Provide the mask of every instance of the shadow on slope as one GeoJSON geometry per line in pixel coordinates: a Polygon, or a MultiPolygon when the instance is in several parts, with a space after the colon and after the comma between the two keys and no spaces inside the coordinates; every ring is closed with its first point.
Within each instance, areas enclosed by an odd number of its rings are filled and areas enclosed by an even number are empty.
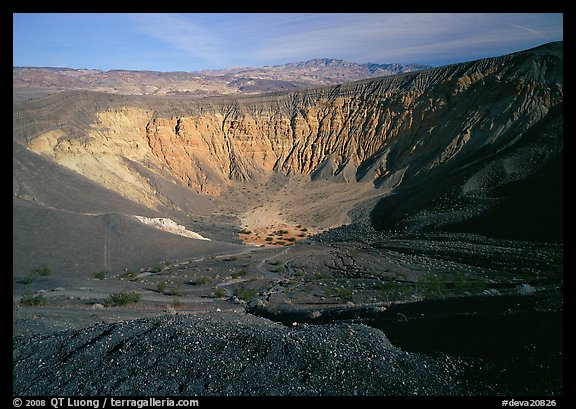
{"type": "Polygon", "coordinates": [[[240,245],[211,241],[197,240],[164,232],[142,224],[131,216],[113,213],[90,215],[67,211],[40,207],[30,202],[15,200],[13,210],[13,224],[18,227],[13,230],[13,271],[15,277],[25,275],[41,264],[45,264],[52,270],[63,276],[92,276],[94,272],[103,270],[118,272],[125,269],[136,270],[144,266],[153,266],[165,260],[183,259],[243,249],[240,245]]]}
{"type": "Polygon", "coordinates": [[[399,230],[408,232],[431,231],[465,232],[486,235],[491,237],[524,240],[563,241],[563,175],[562,168],[563,108],[561,104],[550,110],[546,116],[532,127],[511,146],[491,147],[493,153],[476,151],[473,157],[469,155],[425,173],[413,175],[391,195],[380,200],[370,214],[372,225],[378,230],[399,230]]]}

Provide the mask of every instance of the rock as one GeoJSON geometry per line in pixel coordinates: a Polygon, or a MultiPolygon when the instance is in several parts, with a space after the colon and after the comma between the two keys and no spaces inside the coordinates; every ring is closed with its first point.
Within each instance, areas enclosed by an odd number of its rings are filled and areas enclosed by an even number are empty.
{"type": "Polygon", "coordinates": [[[527,283],[523,283],[525,284],[518,285],[516,288],[516,291],[520,294],[524,295],[528,295],[533,293],[537,290],[534,287],[527,283]]]}
{"type": "Polygon", "coordinates": [[[174,234],[186,237],[188,237],[200,240],[211,240],[195,232],[189,231],[183,226],[178,224],[171,219],[167,218],[152,218],[141,216],[133,216],[144,224],[150,225],[161,230],[174,234]]]}
{"type": "Polygon", "coordinates": [[[176,312],[175,308],[171,305],[167,305],[166,308],[166,312],[171,315],[175,315],[176,313],[176,312]]]}

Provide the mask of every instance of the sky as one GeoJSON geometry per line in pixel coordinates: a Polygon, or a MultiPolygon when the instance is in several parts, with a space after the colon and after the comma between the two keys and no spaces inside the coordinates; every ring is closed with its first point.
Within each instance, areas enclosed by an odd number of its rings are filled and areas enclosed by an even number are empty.
{"type": "Polygon", "coordinates": [[[132,14],[14,13],[13,18],[13,66],[86,68],[105,70],[118,69],[164,71],[195,71],[236,67],[257,67],[309,60],[315,58],[334,58],[360,63],[416,63],[438,66],[506,54],[534,47],[548,42],[563,40],[563,13],[557,13],[424,13],[252,13],[132,14]]]}

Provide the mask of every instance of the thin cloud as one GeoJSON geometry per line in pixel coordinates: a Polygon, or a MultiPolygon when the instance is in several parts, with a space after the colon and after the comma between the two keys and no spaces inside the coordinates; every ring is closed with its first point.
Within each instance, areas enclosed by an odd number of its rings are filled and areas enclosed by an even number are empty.
{"type": "Polygon", "coordinates": [[[192,20],[184,16],[167,14],[136,14],[131,17],[138,23],[138,30],[145,35],[163,43],[172,51],[182,52],[191,57],[213,64],[226,65],[229,61],[226,51],[226,42],[225,38],[218,34],[216,30],[210,30],[200,23],[192,20]]]}
{"type": "MultiPolygon", "coordinates": [[[[269,59],[292,61],[297,54],[300,58],[310,58],[322,56],[350,59],[361,62],[422,62],[446,60],[452,56],[458,59],[474,57],[474,53],[492,50],[498,54],[498,48],[502,48],[504,52],[517,51],[516,47],[523,47],[539,33],[539,38],[550,39],[534,29],[520,30],[513,27],[518,24],[505,22],[520,20],[531,20],[531,16],[521,15],[453,14],[386,14],[367,17],[362,15],[330,16],[324,21],[320,21],[309,29],[304,29],[285,36],[272,36],[252,55],[256,59],[269,59]]],[[[545,26],[557,36],[561,35],[561,29],[545,26]]]]}
{"type": "Polygon", "coordinates": [[[204,13],[200,14],[83,14],[70,16],[65,14],[14,15],[14,64],[39,66],[65,62],[73,67],[149,69],[166,71],[215,69],[233,66],[254,66],[272,65],[324,57],[338,58],[355,62],[445,64],[512,52],[534,47],[548,41],[563,40],[562,14],[493,13],[284,13],[204,13]]]}
{"type": "Polygon", "coordinates": [[[528,32],[535,35],[536,37],[544,39],[548,39],[548,36],[547,36],[540,32],[527,27],[515,24],[510,24],[510,26],[515,27],[528,32]]]}

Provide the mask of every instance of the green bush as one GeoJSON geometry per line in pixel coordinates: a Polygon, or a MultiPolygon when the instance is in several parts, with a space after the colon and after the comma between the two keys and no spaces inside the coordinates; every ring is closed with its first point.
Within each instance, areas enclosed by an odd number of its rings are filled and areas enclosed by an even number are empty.
{"type": "Polygon", "coordinates": [[[388,301],[399,301],[404,300],[408,298],[415,292],[413,286],[401,284],[393,280],[391,280],[375,285],[374,289],[379,292],[381,296],[388,301]]]}
{"type": "Polygon", "coordinates": [[[266,241],[270,242],[274,240],[274,238],[270,236],[266,237],[265,241],[266,241]]]}
{"type": "Polygon", "coordinates": [[[203,285],[208,284],[211,280],[211,278],[206,276],[201,276],[197,278],[195,282],[199,285],[203,285]]]}
{"type": "Polygon", "coordinates": [[[30,274],[22,280],[21,279],[21,283],[26,284],[30,284],[34,282],[36,277],[35,276],[34,274],[30,274]]]}
{"type": "Polygon", "coordinates": [[[94,278],[100,280],[104,280],[106,277],[108,273],[107,271],[99,271],[95,273],[94,274],[94,278]]]}
{"type": "Polygon", "coordinates": [[[32,274],[34,275],[41,276],[50,276],[52,273],[50,269],[44,264],[33,270],[32,274]]]}
{"type": "Polygon", "coordinates": [[[304,278],[310,281],[315,280],[320,280],[334,278],[334,276],[329,273],[324,273],[316,271],[311,274],[307,273],[304,278]]]}
{"type": "Polygon", "coordinates": [[[173,296],[177,296],[181,295],[180,289],[176,287],[172,287],[168,288],[166,284],[167,283],[161,282],[157,284],[157,292],[161,293],[161,294],[173,296]]]}
{"type": "Polygon", "coordinates": [[[44,296],[41,294],[27,293],[23,294],[20,300],[20,305],[25,306],[39,306],[44,305],[46,301],[44,296]]]}
{"type": "Polygon", "coordinates": [[[446,287],[439,277],[435,275],[429,275],[420,279],[417,284],[417,289],[420,294],[426,298],[430,298],[433,299],[441,297],[446,294],[446,287]]]}
{"type": "Polygon", "coordinates": [[[105,305],[120,306],[135,303],[140,300],[141,294],[137,292],[120,291],[122,292],[112,293],[105,299],[105,305]]]}
{"type": "Polygon", "coordinates": [[[36,277],[41,276],[50,276],[52,273],[50,269],[44,264],[36,268],[25,278],[21,281],[24,284],[30,284],[35,281],[36,277]]]}
{"type": "Polygon", "coordinates": [[[180,289],[177,287],[169,287],[171,288],[167,288],[164,292],[165,295],[174,296],[180,296],[182,295],[180,289]]]}
{"type": "Polygon", "coordinates": [[[272,271],[279,273],[281,273],[285,272],[285,266],[283,265],[276,265],[276,266],[272,271]]]}
{"type": "Polygon", "coordinates": [[[236,278],[238,278],[242,276],[244,276],[249,272],[245,269],[242,269],[238,271],[231,274],[231,277],[235,279],[236,278]]]}
{"type": "Polygon", "coordinates": [[[257,290],[240,287],[234,290],[234,295],[238,298],[242,300],[247,301],[252,298],[256,295],[256,291],[257,290]]]}
{"type": "Polygon", "coordinates": [[[117,277],[120,279],[131,279],[136,277],[137,275],[137,273],[132,271],[126,271],[124,272],[117,277]]]}
{"type": "Polygon", "coordinates": [[[341,287],[337,287],[335,288],[331,288],[327,289],[325,295],[339,298],[344,301],[351,301],[352,299],[352,292],[349,290],[345,288],[341,287]]]}
{"type": "Polygon", "coordinates": [[[225,290],[221,287],[218,287],[214,289],[213,293],[216,298],[222,298],[226,297],[227,294],[225,290]]]}

